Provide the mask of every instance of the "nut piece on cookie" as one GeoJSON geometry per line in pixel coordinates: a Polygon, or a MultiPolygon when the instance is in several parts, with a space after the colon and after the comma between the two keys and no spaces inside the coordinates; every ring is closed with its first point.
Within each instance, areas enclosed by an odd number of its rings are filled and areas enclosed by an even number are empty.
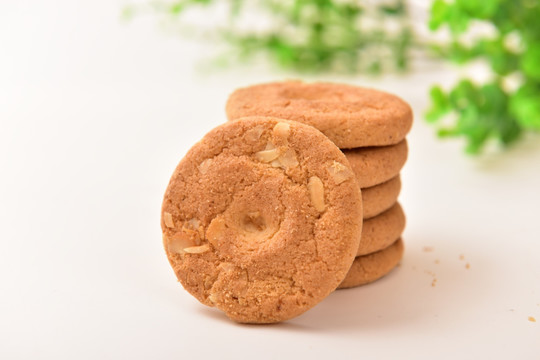
{"type": "Polygon", "coordinates": [[[206,174],[211,164],[212,159],[208,158],[210,159],[206,159],[200,163],[198,169],[199,167],[199,172],[204,175],[205,174],[206,174]]]}
{"type": "Polygon", "coordinates": [[[278,158],[280,154],[280,149],[273,146],[273,144],[269,143],[268,143],[265,149],[257,152],[254,154],[256,159],[260,161],[265,163],[269,163],[278,158]]]}
{"type": "Polygon", "coordinates": [[[273,129],[273,133],[276,140],[280,140],[282,144],[287,144],[289,135],[290,135],[290,126],[288,123],[282,122],[278,122],[273,129]]]}
{"type": "Polygon", "coordinates": [[[296,153],[293,149],[289,148],[275,160],[270,164],[274,167],[279,167],[285,169],[287,169],[295,167],[299,165],[298,159],[297,158],[296,153]]]}
{"type": "Polygon", "coordinates": [[[322,212],[326,209],[324,198],[324,186],[320,178],[316,176],[309,177],[308,186],[307,184],[310,195],[310,198],[313,205],[317,211],[322,212]]]}
{"type": "Polygon", "coordinates": [[[336,184],[337,185],[338,185],[347,180],[353,177],[353,174],[351,170],[347,167],[339,162],[333,161],[333,162],[327,169],[329,173],[333,179],[336,184]]]}
{"type": "Polygon", "coordinates": [[[163,214],[163,218],[165,225],[169,228],[174,228],[175,226],[174,221],[172,216],[173,215],[168,212],[164,212],[163,214]]]}
{"type": "Polygon", "coordinates": [[[209,250],[209,245],[207,244],[203,244],[205,245],[196,246],[192,247],[184,248],[184,252],[186,253],[193,254],[200,254],[205,252],[209,250]]]}

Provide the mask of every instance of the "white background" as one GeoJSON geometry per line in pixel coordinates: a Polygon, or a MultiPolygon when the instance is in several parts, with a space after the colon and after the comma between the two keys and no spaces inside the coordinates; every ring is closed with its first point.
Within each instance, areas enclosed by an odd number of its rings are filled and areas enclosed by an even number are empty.
{"type": "Polygon", "coordinates": [[[409,137],[410,157],[402,175],[404,184],[401,200],[409,219],[405,234],[406,254],[399,269],[370,286],[333,293],[315,308],[286,323],[269,326],[249,326],[232,323],[219,312],[199,304],[176,281],[162,249],[159,223],[160,203],[171,172],[187,150],[210,129],[225,121],[224,106],[228,94],[235,88],[253,83],[295,77],[287,72],[249,67],[202,73],[196,69],[207,46],[186,41],[161,31],[154,16],[137,18],[128,24],[119,20],[123,3],[112,1],[1,1],[0,5],[0,359],[60,359],[287,358],[474,359],[539,359],[540,349],[540,138],[531,137],[506,153],[486,155],[474,160],[462,154],[460,142],[440,142],[421,118],[427,106],[427,89],[432,82],[453,83],[457,71],[434,64],[416,65],[413,75],[377,78],[353,77],[311,77],[307,80],[333,80],[377,87],[397,93],[413,105],[417,120],[409,137]]]}

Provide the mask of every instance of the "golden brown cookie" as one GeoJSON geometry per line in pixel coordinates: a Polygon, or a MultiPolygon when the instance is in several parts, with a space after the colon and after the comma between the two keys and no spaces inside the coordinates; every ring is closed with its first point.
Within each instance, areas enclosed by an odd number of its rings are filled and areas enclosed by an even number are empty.
{"type": "Polygon", "coordinates": [[[236,122],[229,122],[212,130],[198,143],[191,148],[175,170],[164,197],[161,222],[164,245],[169,260],[181,284],[202,303],[219,308],[235,321],[249,323],[270,323],[289,319],[302,313],[321,301],[341,283],[353,261],[358,248],[362,224],[362,213],[360,189],[344,155],[327,137],[314,128],[300,123],[270,118],[259,117],[236,122]]]}
{"type": "Polygon", "coordinates": [[[363,214],[364,220],[371,218],[378,215],[387,210],[396,203],[398,197],[401,189],[401,180],[399,175],[381,184],[362,189],[363,214]]]}
{"type": "Polygon", "coordinates": [[[327,136],[340,148],[351,148],[371,146],[380,146],[396,144],[405,138],[412,125],[412,111],[409,105],[398,97],[381,91],[349,85],[330,83],[305,83],[298,81],[287,81],[255,85],[239,89],[232,93],[226,105],[226,110],[229,121],[248,116],[270,116],[303,122],[317,128],[327,136]]]}
{"type": "Polygon", "coordinates": [[[387,247],[398,239],[401,235],[405,227],[406,221],[405,215],[399,203],[395,203],[391,208],[377,216],[366,220],[364,220],[361,241],[356,256],[360,256],[372,253],[378,251],[387,247]]]}
{"type": "Polygon", "coordinates": [[[350,163],[356,175],[361,188],[365,188],[380,184],[391,179],[399,174],[407,159],[408,155],[408,148],[407,141],[405,140],[393,146],[357,148],[343,151],[350,163]]]}
{"type": "Polygon", "coordinates": [[[353,263],[346,277],[339,286],[338,289],[350,288],[370,283],[386,275],[397,266],[403,255],[404,248],[402,239],[400,238],[390,246],[382,250],[368,255],[357,257],[353,263]]]}

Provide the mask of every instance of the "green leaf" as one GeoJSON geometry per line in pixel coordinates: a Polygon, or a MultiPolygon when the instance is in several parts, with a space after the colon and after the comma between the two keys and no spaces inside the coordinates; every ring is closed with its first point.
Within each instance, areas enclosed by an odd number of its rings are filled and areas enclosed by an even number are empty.
{"type": "Polygon", "coordinates": [[[526,75],[536,80],[540,80],[540,41],[539,43],[531,44],[527,49],[523,55],[521,59],[521,68],[526,75]]]}
{"type": "Polygon", "coordinates": [[[517,120],[523,127],[537,131],[540,130],[540,87],[529,84],[523,86],[515,93],[510,98],[509,110],[515,116],[517,120]]]}
{"type": "Polygon", "coordinates": [[[472,17],[482,19],[486,19],[492,17],[495,13],[497,9],[499,4],[499,0],[457,0],[456,3],[459,7],[468,13],[472,17]]]}
{"type": "Polygon", "coordinates": [[[432,4],[431,10],[431,14],[429,22],[429,26],[430,30],[437,30],[443,23],[447,21],[448,18],[449,6],[444,0],[435,0],[432,4]]]}
{"type": "Polygon", "coordinates": [[[438,120],[450,111],[449,102],[448,97],[439,86],[435,86],[430,89],[430,96],[432,105],[430,109],[425,115],[427,120],[430,122],[435,122],[438,120]]]}
{"type": "Polygon", "coordinates": [[[448,24],[451,31],[453,35],[458,35],[466,31],[468,27],[471,17],[467,13],[462,11],[455,5],[451,7],[450,6],[447,18],[448,24]]]}

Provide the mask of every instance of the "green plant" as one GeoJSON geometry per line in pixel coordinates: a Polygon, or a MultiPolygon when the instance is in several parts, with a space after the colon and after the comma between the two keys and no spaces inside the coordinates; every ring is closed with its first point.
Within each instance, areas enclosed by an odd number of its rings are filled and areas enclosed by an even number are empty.
{"type": "Polygon", "coordinates": [[[228,4],[230,9],[227,23],[212,32],[231,45],[237,58],[246,59],[257,54],[264,54],[282,66],[296,70],[313,72],[330,71],[379,73],[389,69],[406,70],[412,39],[412,33],[404,0],[385,1],[385,4],[365,6],[359,1],[335,0],[261,0],[257,1],[237,0],[177,0],[172,2],[153,2],[153,8],[160,13],[170,15],[181,20],[188,10],[203,6],[207,7],[228,4]],[[239,25],[245,17],[249,17],[253,7],[259,10],[259,15],[266,18],[269,27],[263,31],[244,29],[239,25]],[[396,30],[389,32],[387,26],[390,21],[396,30]]]}
{"type": "Polygon", "coordinates": [[[478,84],[469,79],[464,79],[447,92],[437,85],[431,89],[431,108],[426,115],[428,121],[439,125],[439,136],[465,137],[467,141],[466,152],[475,154],[481,152],[487,143],[496,140],[504,146],[512,144],[526,131],[540,131],[540,2],[536,0],[456,0],[451,3],[444,0],[435,0],[432,5],[429,27],[434,31],[447,26],[453,38],[449,45],[437,49],[443,56],[463,65],[479,60],[486,62],[491,70],[491,79],[482,84],[478,84]],[[492,25],[492,30],[487,35],[475,36],[469,31],[480,22],[492,25]],[[440,125],[449,118],[452,122],[450,126],[440,125]]]}

